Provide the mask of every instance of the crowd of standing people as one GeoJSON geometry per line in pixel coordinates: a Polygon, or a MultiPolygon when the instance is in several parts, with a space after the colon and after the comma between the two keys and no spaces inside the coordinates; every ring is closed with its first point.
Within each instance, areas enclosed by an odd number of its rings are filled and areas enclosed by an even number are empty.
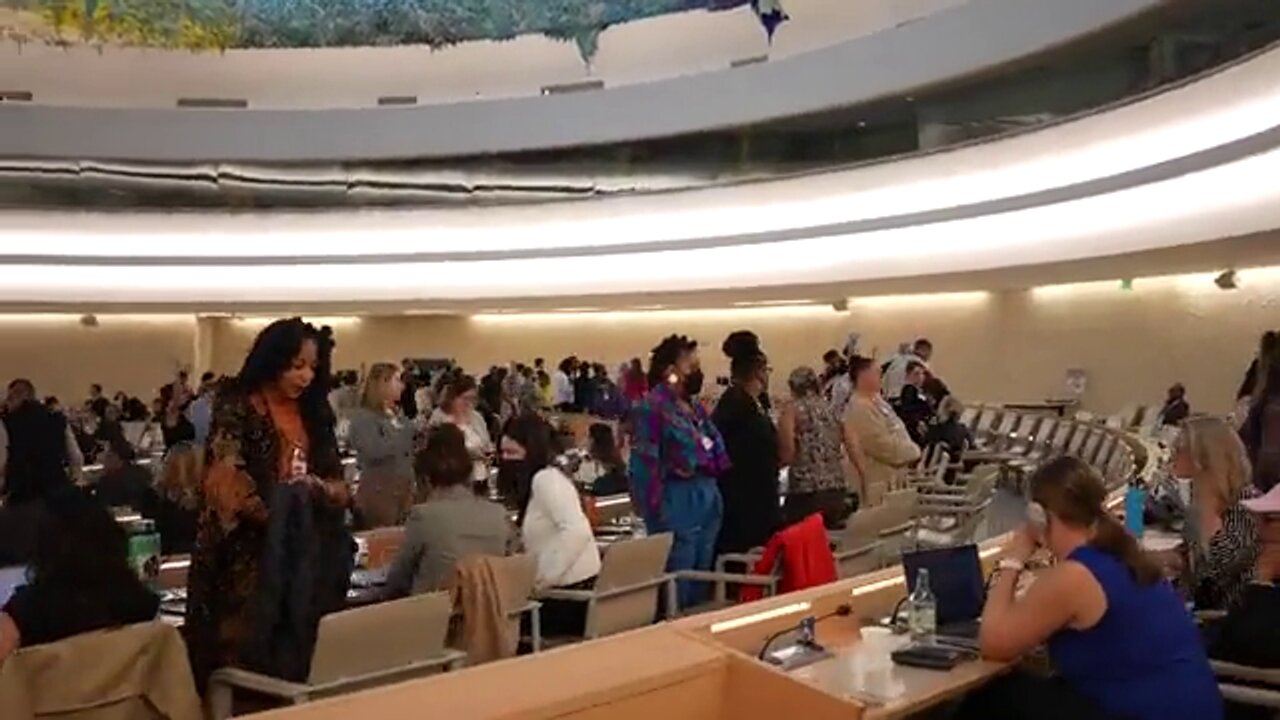
{"type": "MultiPolygon", "coordinates": [[[[550,371],[543,360],[491,369],[478,381],[452,363],[378,363],[359,374],[332,371],[333,333],[296,318],[274,322],[259,334],[235,377],[205,376],[194,390],[182,375],[158,391],[157,416],[170,452],[157,482],[139,466],[118,425],[124,410],[94,387],[82,411],[93,416],[105,472],[88,495],[75,490],[78,438],[66,415],[21,379],[9,385],[3,422],[5,512],[43,503],[31,588],[0,611],[0,659],[19,646],[155,615],[154,595],[123,572],[123,535],[105,507],[127,504],[172,524],[166,552],[191,552],[185,630],[193,667],[201,685],[214,669],[234,664],[291,680],[305,677],[320,617],[343,607],[354,559],[353,528],[405,525],[405,540],[387,574],[390,597],[447,588],[462,557],[526,552],[536,560],[536,587],[584,590],[592,588],[602,563],[580,491],[593,483],[630,494],[634,511],[650,533],[672,533],[668,570],[710,569],[717,556],[764,546],[778,531],[816,514],[828,528],[838,528],[858,506],[875,506],[932,447],[960,458],[971,441],[959,419],[961,406],[931,367],[933,343],[917,339],[884,362],[859,354],[855,343],[826,354],[822,373],[803,366],[788,373],[785,392],[770,396],[773,369],[758,335],[747,330],[731,333],[720,346],[730,369],[722,392],[712,397],[695,339],[671,334],[651,350],[647,367],[637,358],[616,371],[568,357],[550,371]],[[585,456],[573,461],[551,413],[580,412],[618,422],[593,424],[585,456]],[[360,480],[354,492],[340,461],[344,448],[353,454],[360,480]]],[[[1256,571],[1269,563],[1259,540],[1275,529],[1258,520],[1261,494],[1274,488],[1280,469],[1280,361],[1275,335],[1268,332],[1241,391],[1238,430],[1223,419],[1190,415],[1182,386],[1174,386],[1160,416],[1180,429],[1172,448],[1171,475],[1188,479],[1187,552],[1165,560],[1140,555],[1102,506],[1103,486],[1091,468],[1071,459],[1050,463],[1032,478],[1032,496],[1051,519],[1040,537],[1019,534],[1012,557],[1046,546],[1066,569],[1047,575],[1041,590],[1019,601],[1003,575],[994,586],[984,650],[1013,656],[1045,640],[1071,674],[1109,639],[1099,619],[1113,599],[1159,609],[1162,614],[1125,608],[1132,627],[1169,638],[1169,657],[1195,657],[1174,596],[1156,582],[1168,572],[1182,574],[1198,607],[1226,610],[1229,622],[1216,631],[1239,657],[1267,650],[1239,639],[1275,610],[1275,588],[1256,571]],[[1038,603],[1062,616],[1061,627],[1021,628],[1018,618],[1038,603]]],[[[580,633],[581,606],[546,604],[543,627],[580,633]]],[[[1093,692],[1082,674],[1073,680],[1097,703],[1167,705],[1161,698],[1093,692]]],[[[677,587],[680,607],[696,606],[704,593],[684,580],[677,587]]]]}

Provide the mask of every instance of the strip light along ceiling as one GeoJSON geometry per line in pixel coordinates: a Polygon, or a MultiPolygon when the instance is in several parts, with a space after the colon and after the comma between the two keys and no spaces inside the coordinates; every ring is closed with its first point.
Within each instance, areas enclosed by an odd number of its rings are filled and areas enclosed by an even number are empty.
{"type": "Polygon", "coordinates": [[[994,142],[875,166],[790,179],[644,197],[604,199],[566,205],[460,209],[417,212],[364,212],[266,215],[10,214],[0,235],[0,256],[28,256],[34,247],[43,256],[114,257],[193,257],[344,256],[423,253],[463,253],[596,247],[730,237],[899,216],[998,200],[1107,178],[1183,158],[1271,130],[1280,114],[1280,49],[1190,84],[1108,112],[994,142]]]}
{"type": "Polygon", "coordinates": [[[440,263],[294,265],[290,266],[132,266],[10,265],[0,281],[0,302],[111,302],[126,297],[135,302],[335,301],[500,298],[673,291],[836,282],[875,278],[914,276],[1119,254],[1235,236],[1280,227],[1280,186],[1270,180],[1280,174],[1280,149],[1161,182],[1063,203],[955,221],[840,236],[817,237],[778,243],[637,254],[440,263]]]}

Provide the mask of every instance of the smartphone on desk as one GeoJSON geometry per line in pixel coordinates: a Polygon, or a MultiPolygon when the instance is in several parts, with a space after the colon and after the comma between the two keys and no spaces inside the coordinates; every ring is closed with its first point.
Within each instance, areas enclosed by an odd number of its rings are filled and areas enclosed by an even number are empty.
{"type": "Polygon", "coordinates": [[[977,657],[972,651],[962,648],[929,644],[913,643],[891,653],[892,660],[897,664],[912,667],[948,671],[961,663],[977,657]]]}

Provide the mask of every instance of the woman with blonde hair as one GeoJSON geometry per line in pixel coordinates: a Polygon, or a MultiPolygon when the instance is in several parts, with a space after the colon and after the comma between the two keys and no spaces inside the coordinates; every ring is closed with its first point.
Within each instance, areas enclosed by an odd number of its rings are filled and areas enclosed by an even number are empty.
{"type": "Polygon", "coordinates": [[[1227,609],[1238,602],[1248,582],[1257,559],[1259,543],[1257,521],[1239,502],[1257,494],[1250,485],[1250,467],[1245,448],[1236,432],[1223,419],[1207,416],[1193,416],[1184,421],[1173,448],[1171,471],[1177,477],[1190,479],[1192,489],[1192,503],[1187,515],[1189,541],[1185,551],[1189,579],[1198,609],[1227,609]]]}
{"type": "Polygon", "coordinates": [[[413,503],[414,472],[413,468],[414,426],[397,406],[404,389],[400,368],[393,363],[375,363],[369,370],[362,388],[359,407],[350,414],[349,444],[354,451],[360,476],[355,502],[362,527],[371,528],[399,525],[404,522],[413,503]]]}

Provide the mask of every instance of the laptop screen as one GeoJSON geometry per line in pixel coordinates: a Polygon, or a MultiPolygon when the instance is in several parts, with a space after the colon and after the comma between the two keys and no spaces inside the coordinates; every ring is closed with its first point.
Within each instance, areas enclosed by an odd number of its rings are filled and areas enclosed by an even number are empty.
{"type": "Polygon", "coordinates": [[[969,545],[913,552],[903,553],[903,566],[909,592],[914,589],[919,568],[929,570],[929,584],[937,603],[937,622],[939,626],[953,623],[977,620],[981,615],[984,603],[984,583],[977,545],[969,545]]]}
{"type": "Polygon", "coordinates": [[[27,568],[24,566],[13,566],[9,567],[0,568],[0,607],[3,607],[9,600],[18,587],[22,586],[27,584],[27,568]]]}

